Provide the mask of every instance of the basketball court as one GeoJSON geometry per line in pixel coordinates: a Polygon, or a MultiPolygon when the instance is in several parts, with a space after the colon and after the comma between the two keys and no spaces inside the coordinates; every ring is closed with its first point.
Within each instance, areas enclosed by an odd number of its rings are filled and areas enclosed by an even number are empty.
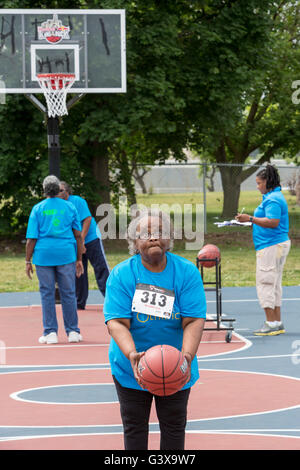
{"type": "MultiPolygon", "coordinates": [[[[79,323],[84,342],[77,344],[68,343],[63,329],[61,307],[57,305],[59,324],[59,345],[40,345],[37,340],[41,333],[41,310],[38,293],[12,294],[0,294],[1,363],[0,372],[0,390],[2,407],[0,429],[0,450],[123,450],[122,426],[117,398],[108,363],[108,351],[109,339],[103,319],[101,294],[92,290],[86,311],[79,311],[79,323]]],[[[273,449],[292,450],[300,449],[300,351],[298,309],[300,297],[300,287],[285,287],[283,293],[283,319],[287,333],[272,337],[255,337],[252,333],[263,321],[263,316],[257,302],[255,288],[223,288],[223,316],[230,315],[236,319],[231,341],[226,343],[224,331],[205,331],[198,353],[200,379],[192,389],[189,406],[186,440],[186,450],[269,450],[273,449]]],[[[151,410],[149,450],[159,450],[159,429],[155,411],[151,410]]],[[[215,312],[215,297],[207,292],[208,312],[215,312]]]]}
{"type": "MultiPolygon", "coordinates": [[[[0,450],[123,450],[123,438],[119,407],[108,361],[109,338],[102,313],[103,300],[98,292],[91,292],[86,310],[78,312],[83,343],[69,344],[64,333],[60,304],[57,307],[59,326],[59,345],[40,345],[38,339],[42,333],[42,317],[39,293],[0,294],[0,398],[2,407],[0,417],[0,450]]],[[[235,317],[234,328],[230,341],[226,340],[226,330],[205,331],[198,352],[200,379],[192,389],[189,405],[186,439],[186,450],[209,450],[300,449],[300,348],[298,315],[300,295],[300,286],[283,289],[283,320],[287,334],[271,337],[256,337],[251,333],[263,323],[263,313],[259,307],[254,288],[223,288],[223,319],[235,317]]],[[[125,10],[0,10],[2,33],[0,69],[0,94],[24,94],[41,112],[46,119],[49,156],[49,173],[60,177],[59,118],[72,111],[73,106],[87,93],[126,93],[125,10]],[[44,103],[37,97],[43,93],[45,97],[44,103]]],[[[159,449],[159,428],[154,409],[151,412],[149,449],[159,449]]],[[[215,312],[215,297],[207,292],[208,312],[215,312]]]]}

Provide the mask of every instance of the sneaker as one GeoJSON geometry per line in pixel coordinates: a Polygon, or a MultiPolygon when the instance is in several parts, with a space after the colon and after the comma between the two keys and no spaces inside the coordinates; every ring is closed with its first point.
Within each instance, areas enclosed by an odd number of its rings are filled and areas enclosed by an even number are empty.
{"type": "Polygon", "coordinates": [[[70,343],[73,342],[78,342],[82,341],[82,337],[79,333],[75,331],[71,331],[68,336],[68,340],[70,343]]]}
{"type": "Polygon", "coordinates": [[[58,339],[57,334],[56,332],[52,332],[47,335],[44,335],[39,338],[39,343],[44,344],[54,344],[58,343],[58,339]]]}
{"type": "Polygon", "coordinates": [[[261,336],[272,335],[277,335],[281,333],[282,331],[280,327],[280,330],[278,326],[274,327],[270,327],[266,321],[260,330],[256,330],[252,333],[255,335],[261,336]]]}
{"type": "Polygon", "coordinates": [[[285,329],[283,324],[281,321],[279,325],[278,324],[279,334],[281,334],[285,333],[285,329]]]}

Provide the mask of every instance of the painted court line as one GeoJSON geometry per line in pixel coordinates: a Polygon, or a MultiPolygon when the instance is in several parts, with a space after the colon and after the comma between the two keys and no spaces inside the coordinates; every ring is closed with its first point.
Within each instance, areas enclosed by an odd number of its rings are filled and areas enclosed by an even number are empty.
{"type": "MultiPolygon", "coordinates": [[[[222,299],[222,302],[232,303],[235,302],[258,302],[258,299],[226,299],[222,299]]],[[[282,301],[299,301],[300,299],[300,298],[283,298],[282,301]]],[[[211,300],[207,300],[207,302],[216,302],[212,300],[211,300]]]]}
{"type": "Polygon", "coordinates": [[[295,353],[290,353],[292,354],[274,355],[257,356],[239,357],[225,358],[211,359],[207,359],[203,358],[200,356],[198,356],[199,361],[223,361],[242,360],[264,359],[282,358],[287,357],[295,357],[295,353]]]}
{"type": "Polygon", "coordinates": [[[40,387],[36,387],[25,389],[19,390],[9,395],[14,400],[23,402],[40,404],[53,405],[62,405],[66,406],[71,405],[100,405],[98,404],[104,405],[114,403],[118,403],[118,400],[113,400],[105,402],[106,401],[86,402],[80,401],[76,402],[62,401],[64,402],[56,401],[43,401],[23,398],[18,395],[29,392],[34,392],[38,390],[51,389],[55,389],[63,387],[68,387],[72,388],[77,386],[81,387],[86,386],[86,387],[93,386],[113,385],[112,381],[100,383],[83,383],[77,384],[79,383],[64,384],[63,386],[51,385],[40,387]]]}
{"type": "MultiPolygon", "coordinates": [[[[265,432],[260,433],[259,430],[253,432],[250,430],[245,432],[236,430],[232,431],[228,430],[223,431],[205,430],[199,431],[186,431],[186,433],[194,434],[198,434],[231,435],[251,436],[264,437],[274,437],[290,439],[300,439],[300,436],[287,435],[283,434],[272,434],[272,430],[268,430],[265,432]]],[[[0,442],[37,439],[50,438],[76,437],[81,436],[94,436],[121,435],[124,433],[121,431],[116,432],[106,432],[80,433],[56,434],[40,435],[20,436],[14,437],[0,438],[0,442]]],[[[161,431],[149,431],[150,434],[159,434],[161,431]]],[[[284,428],[283,430],[279,430],[276,432],[285,432],[284,428]]],[[[293,432],[299,432],[297,431],[292,431],[293,432]]]]}
{"type": "MultiPolygon", "coordinates": [[[[74,346],[64,345],[57,345],[45,346],[47,345],[39,346],[0,346],[0,350],[8,350],[29,349],[44,349],[48,348],[49,349],[65,348],[78,347],[76,348],[83,347],[109,347],[109,343],[105,343],[107,344],[96,344],[88,345],[82,344],[74,346]]],[[[219,340],[220,341],[201,341],[201,344],[224,344],[224,339],[223,341],[219,340]]],[[[244,341],[240,340],[232,340],[231,343],[244,343],[244,341]]]]}
{"type": "MultiPolygon", "coordinates": [[[[229,430],[231,429],[220,430],[216,429],[190,430],[186,430],[186,434],[199,434],[204,435],[208,434],[221,435],[233,435],[267,437],[277,437],[291,439],[300,439],[300,436],[281,434],[287,432],[292,433],[296,433],[300,432],[300,429],[287,429],[284,428],[280,429],[237,429],[229,430]]],[[[9,436],[0,438],[0,442],[37,439],[50,438],[79,437],[77,436],[93,436],[122,435],[124,432],[116,429],[115,431],[109,431],[103,432],[99,431],[71,433],[72,432],[64,433],[57,433],[24,435],[14,436],[9,436]]],[[[149,430],[149,434],[158,434],[160,430],[149,430]]],[[[119,427],[122,425],[112,425],[108,427],[116,426],[119,427]]],[[[80,426],[80,428],[84,428],[86,426],[80,426]]],[[[35,427],[35,429],[42,428],[40,427],[35,427]]],[[[53,425],[50,429],[54,429],[53,425]]],[[[68,426],[64,426],[64,428],[68,428],[68,426]]],[[[101,425],[96,427],[101,428],[101,425]]]]}
{"type": "Polygon", "coordinates": [[[74,364],[68,365],[4,365],[0,366],[0,375],[24,374],[29,373],[54,372],[60,372],[73,371],[80,370],[78,371],[103,370],[110,370],[110,363],[104,363],[102,364],[96,364],[92,365],[88,364],[78,365],[74,364]],[[9,370],[14,368],[18,370],[9,370]],[[8,369],[8,371],[5,370],[8,369]]]}
{"type": "MultiPolygon", "coordinates": [[[[0,442],[12,441],[25,440],[37,439],[50,438],[61,438],[68,437],[89,436],[103,436],[112,435],[114,436],[120,434],[118,435],[123,435],[123,431],[118,431],[116,432],[100,432],[84,433],[52,434],[38,435],[22,436],[2,438],[1,437],[0,442]]],[[[159,431],[154,431],[150,433],[159,433],[159,431]]]]}
{"type": "MultiPolygon", "coordinates": [[[[258,302],[258,299],[256,298],[247,299],[243,298],[244,299],[222,299],[222,303],[226,303],[251,302],[258,302]]],[[[2,307],[2,309],[15,308],[13,309],[20,308],[37,307],[41,307],[41,305],[40,304],[27,304],[29,305],[24,305],[4,306],[0,306],[0,310],[2,307]]],[[[282,301],[300,301],[300,298],[283,298],[282,301]]],[[[96,307],[103,306],[103,304],[98,303],[100,304],[88,304],[87,307],[96,307]]],[[[207,300],[207,303],[215,303],[215,300],[207,300]]]]}
{"type": "Polygon", "coordinates": [[[13,350],[18,349],[47,349],[45,348],[51,349],[55,348],[56,349],[77,347],[75,348],[84,347],[108,347],[110,343],[104,343],[100,344],[89,344],[63,345],[54,344],[50,345],[34,346],[6,346],[8,347],[2,346],[1,345],[0,350],[2,349],[6,350],[13,349],[13,350]]]}

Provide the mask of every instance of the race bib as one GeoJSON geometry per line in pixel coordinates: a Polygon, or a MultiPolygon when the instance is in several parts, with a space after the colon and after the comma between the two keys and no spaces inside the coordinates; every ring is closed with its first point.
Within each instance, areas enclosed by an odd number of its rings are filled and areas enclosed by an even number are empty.
{"type": "Polygon", "coordinates": [[[132,311],[149,315],[159,317],[166,319],[170,318],[172,314],[175,297],[174,291],[151,285],[147,284],[142,284],[140,283],[136,285],[136,288],[132,303],[132,311]]]}

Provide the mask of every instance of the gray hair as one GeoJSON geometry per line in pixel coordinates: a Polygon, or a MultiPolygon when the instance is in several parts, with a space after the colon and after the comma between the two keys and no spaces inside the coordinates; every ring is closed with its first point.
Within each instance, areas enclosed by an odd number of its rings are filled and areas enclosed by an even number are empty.
{"type": "Polygon", "coordinates": [[[60,186],[59,187],[60,183],[59,179],[56,176],[52,175],[48,175],[43,181],[43,185],[44,195],[47,197],[54,197],[58,195],[59,194],[60,186]]]}
{"type": "Polygon", "coordinates": [[[129,254],[133,255],[139,253],[138,249],[136,247],[136,241],[138,237],[138,228],[142,220],[146,218],[148,219],[152,217],[160,219],[162,226],[162,230],[168,234],[170,240],[169,251],[173,250],[174,238],[174,229],[172,221],[169,214],[165,213],[160,210],[148,208],[141,211],[138,216],[131,220],[128,227],[127,232],[127,237],[129,252],[129,254]]]}
{"type": "Polygon", "coordinates": [[[66,193],[67,191],[69,195],[72,195],[73,193],[72,187],[66,182],[64,181],[60,181],[60,185],[62,185],[65,189],[66,193]]]}

